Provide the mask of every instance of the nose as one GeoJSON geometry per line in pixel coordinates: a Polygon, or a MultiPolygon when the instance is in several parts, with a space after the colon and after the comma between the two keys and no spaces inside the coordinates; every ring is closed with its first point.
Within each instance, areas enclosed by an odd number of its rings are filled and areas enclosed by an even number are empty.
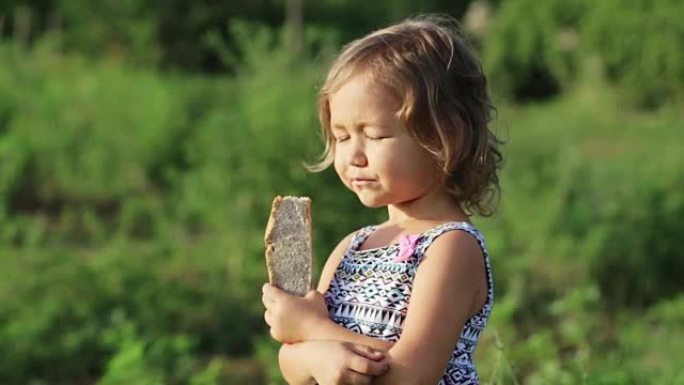
{"type": "Polygon", "coordinates": [[[365,152],[364,146],[361,140],[350,140],[348,151],[348,164],[357,167],[365,167],[368,162],[365,152]]]}

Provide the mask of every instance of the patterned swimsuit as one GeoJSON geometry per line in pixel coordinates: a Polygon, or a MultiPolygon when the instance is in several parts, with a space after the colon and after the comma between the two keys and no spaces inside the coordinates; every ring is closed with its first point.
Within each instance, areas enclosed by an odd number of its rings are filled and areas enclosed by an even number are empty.
{"type": "Polygon", "coordinates": [[[484,307],[466,322],[446,368],[445,372],[438,385],[474,385],[479,383],[473,360],[473,355],[479,338],[488,320],[493,304],[493,282],[490,261],[482,234],[468,222],[453,222],[440,225],[423,233],[417,241],[413,257],[403,262],[392,262],[399,253],[399,245],[395,244],[367,250],[357,250],[377,226],[364,227],[355,234],[335,273],[325,297],[329,313],[333,321],[351,330],[364,335],[394,342],[399,341],[410,298],[415,274],[425,252],[435,239],[444,232],[456,230],[466,231],[477,239],[484,256],[488,292],[484,307]]]}

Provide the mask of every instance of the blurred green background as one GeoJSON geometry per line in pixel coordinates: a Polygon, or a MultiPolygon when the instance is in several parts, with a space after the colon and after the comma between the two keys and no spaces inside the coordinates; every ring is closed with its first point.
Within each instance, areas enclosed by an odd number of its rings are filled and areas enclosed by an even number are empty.
{"type": "Polygon", "coordinates": [[[684,150],[684,2],[676,0],[471,1],[255,0],[117,0],[2,0],[0,8],[0,384],[190,384],[282,384],[276,365],[277,346],[269,340],[263,320],[259,286],[266,280],[262,238],[272,198],[279,193],[313,197],[317,270],[339,239],[359,226],[383,220],[384,211],[366,211],[330,171],[309,175],[301,162],[315,160],[321,149],[314,100],[328,64],[341,45],[372,30],[419,12],[445,12],[460,19],[483,60],[499,115],[493,127],[506,144],[500,209],[494,217],[474,220],[487,236],[495,273],[496,307],[476,354],[482,384],[684,384],[684,150]]]}

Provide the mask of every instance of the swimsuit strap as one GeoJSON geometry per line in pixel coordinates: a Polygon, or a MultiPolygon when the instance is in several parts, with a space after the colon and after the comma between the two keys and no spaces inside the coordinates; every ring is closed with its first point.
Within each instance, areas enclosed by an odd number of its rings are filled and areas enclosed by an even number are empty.
{"type": "Polygon", "coordinates": [[[376,225],[370,225],[357,230],[352,239],[348,248],[348,252],[354,252],[358,251],[358,249],[368,237],[378,226],[376,225]]]}

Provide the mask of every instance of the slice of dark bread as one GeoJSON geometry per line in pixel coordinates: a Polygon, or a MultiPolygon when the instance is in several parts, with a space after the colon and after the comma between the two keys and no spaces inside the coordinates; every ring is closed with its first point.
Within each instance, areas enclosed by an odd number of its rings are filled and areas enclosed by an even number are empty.
{"type": "Polygon", "coordinates": [[[311,200],[307,197],[282,197],[278,196],[274,199],[265,234],[265,255],[270,283],[292,294],[303,296],[311,289],[312,275],[312,242],[311,219],[311,200]]]}

